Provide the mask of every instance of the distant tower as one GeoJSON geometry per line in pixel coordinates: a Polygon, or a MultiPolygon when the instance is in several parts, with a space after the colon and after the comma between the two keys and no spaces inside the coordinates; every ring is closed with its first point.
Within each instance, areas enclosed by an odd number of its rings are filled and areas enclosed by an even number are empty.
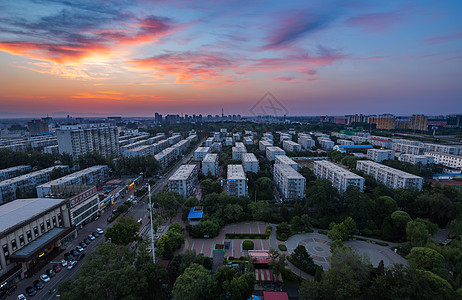
{"type": "Polygon", "coordinates": [[[224,110],[222,106],[222,121],[224,118],[224,110]]]}

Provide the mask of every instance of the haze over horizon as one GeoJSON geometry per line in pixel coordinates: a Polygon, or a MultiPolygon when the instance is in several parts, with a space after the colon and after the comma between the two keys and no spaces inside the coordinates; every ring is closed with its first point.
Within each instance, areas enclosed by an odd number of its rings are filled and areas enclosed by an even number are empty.
{"type": "Polygon", "coordinates": [[[0,118],[19,116],[37,116],[55,113],[89,115],[153,116],[154,111],[164,114],[220,114],[222,106],[227,114],[251,115],[250,109],[268,90],[287,108],[288,115],[331,115],[392,113],[398,115],[426,114],[436,115],[462,112],[462,1],[395,1],[391,3],[363,1],[220,1],[185,2],[181,1],[116,1],[44,1],[20,0],[1,4],[0,17],[0,118]]]}

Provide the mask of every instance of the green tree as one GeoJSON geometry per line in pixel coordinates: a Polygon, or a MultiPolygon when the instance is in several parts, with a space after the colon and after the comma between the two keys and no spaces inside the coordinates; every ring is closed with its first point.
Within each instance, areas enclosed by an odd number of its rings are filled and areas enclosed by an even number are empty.
{"type": "Polygon", "coordinates": [[[253,202],[249,203],[249,208],[253,220],[262,221],[264,220],[267,214],[267,211],[269,207],[269,203],[266,201],[255,201],[257,202],[253,202]]]}
{"type": "Polygon", "coordinates": [[[273,199],[274,182],[269,178],[267,177],[260,177],[256,182],[257,201],[258,200],[268,200],[273,199]]]}
{"type": "Polygon", "coordinates": [[[121,217],[114,226],[108,228],[105,234],[106,239],[110,239],[112,243],[119,245],[126,245],[134,241],[139,240],[138,233],[139,228],[139,224],[131,217],[121,217]]]}
{"type": "Polygon", "coordinates": [[[423,222],[415,221],[415,220],[407,223],[406,229],[406,233],[407,239],[413,246],[424,246],[427,242],[430,237],[430,233],[428,232],[427,228],[423,222]]]}
{"type": "Polygon", "coordinates": [[[286,259],[286,255],[282,254],[282,256],[277,250],[270,248],[269,252],[269,256],[270,260],[268,264],[269,267],[273,274],[278,275],[284,272],[285,268],[287,264],[286,259]]]}
{"type": "Polygon", "coordinates": [[[432,272],[443,278],[447,278],[446,260],[441,254],[434,250],[430,248],[422,247],[414,247],[411,251],[407,258],[410,264],[415,266],[421,269],[432,272]]]}
{"type": "Polygon", "coordinates": [[[224,266],[217,269],[217,272],[213,276],[207,283],[207,288],[209,299],[248,299],[251,295],[254,289],[255,280],[253,272],[251,272],[244,274],[240,272],[226,266],[224,266]]]}
{"type": "Polygon", "coordinates": [[[209,272],[201,265],[193,263],[185,270],[183,274],[178,277],[175,282],[172,293],[175,299],[182,300],[189,300],[204,299],[207,291],[206,287],[209,276],[209,272]]]}
{"type": "Polygon", "coordinates": [[[176,222],[170,225],[168,231],[160,237],[160,238],[156,243],[156,255],[160,256],[164,256],[164,257],[169,259],[173,258],[173,254],[175,250],[179,249],[185,240],[182,227],[176,222]]]}
{"type": "Polygon", "coordinates": [[[299,269],[309,274],[314,275],[315,275],[316,272],[318,268],[319,268],[323,269],[319,266],[315,264],[313,259],[309,254],[304,246],[300,245],[298,245],[294,250],[292,254],[288,257],[288,260],[299,269]]]}

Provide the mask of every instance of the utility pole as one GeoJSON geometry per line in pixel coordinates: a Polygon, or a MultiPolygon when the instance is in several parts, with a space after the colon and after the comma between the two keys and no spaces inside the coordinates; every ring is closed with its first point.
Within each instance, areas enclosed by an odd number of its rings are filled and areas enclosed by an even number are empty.
{"type": "Polygon", "coordinates": [[[150,223],[151,229],[150,227],[151,237],[151,246],[152,252],[153,262],[155,265],[155,252],[154,243],[153,224],[152,213],[151,194],[151,188],[149,183],[147,183],[148,189],[149,204],[150,210],[150,223]]]}

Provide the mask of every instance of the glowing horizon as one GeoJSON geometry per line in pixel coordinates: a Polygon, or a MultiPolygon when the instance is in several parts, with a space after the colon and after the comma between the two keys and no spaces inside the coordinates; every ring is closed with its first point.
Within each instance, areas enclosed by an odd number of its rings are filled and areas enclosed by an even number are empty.
{"type": "Polygon", "coordinates": [[[114,3],[107,1],[44,1],[21,0],[0,5],[0,83],[0,117],[11,115],[37,116],[55,113],[137,116],[153,116],[155,111],[164,114],[220,114],[222,106],[227,114],[250,115],[249,110],[268,90],[284,104],[290,115],[312,115],[377,114],[389,112],[398,115],[424,114],[431,115],[462,113],[462,1],[420,1],[416,3],[404,1],[389,3],[362,1],[193,1],[118,1],[114,3]]]}

